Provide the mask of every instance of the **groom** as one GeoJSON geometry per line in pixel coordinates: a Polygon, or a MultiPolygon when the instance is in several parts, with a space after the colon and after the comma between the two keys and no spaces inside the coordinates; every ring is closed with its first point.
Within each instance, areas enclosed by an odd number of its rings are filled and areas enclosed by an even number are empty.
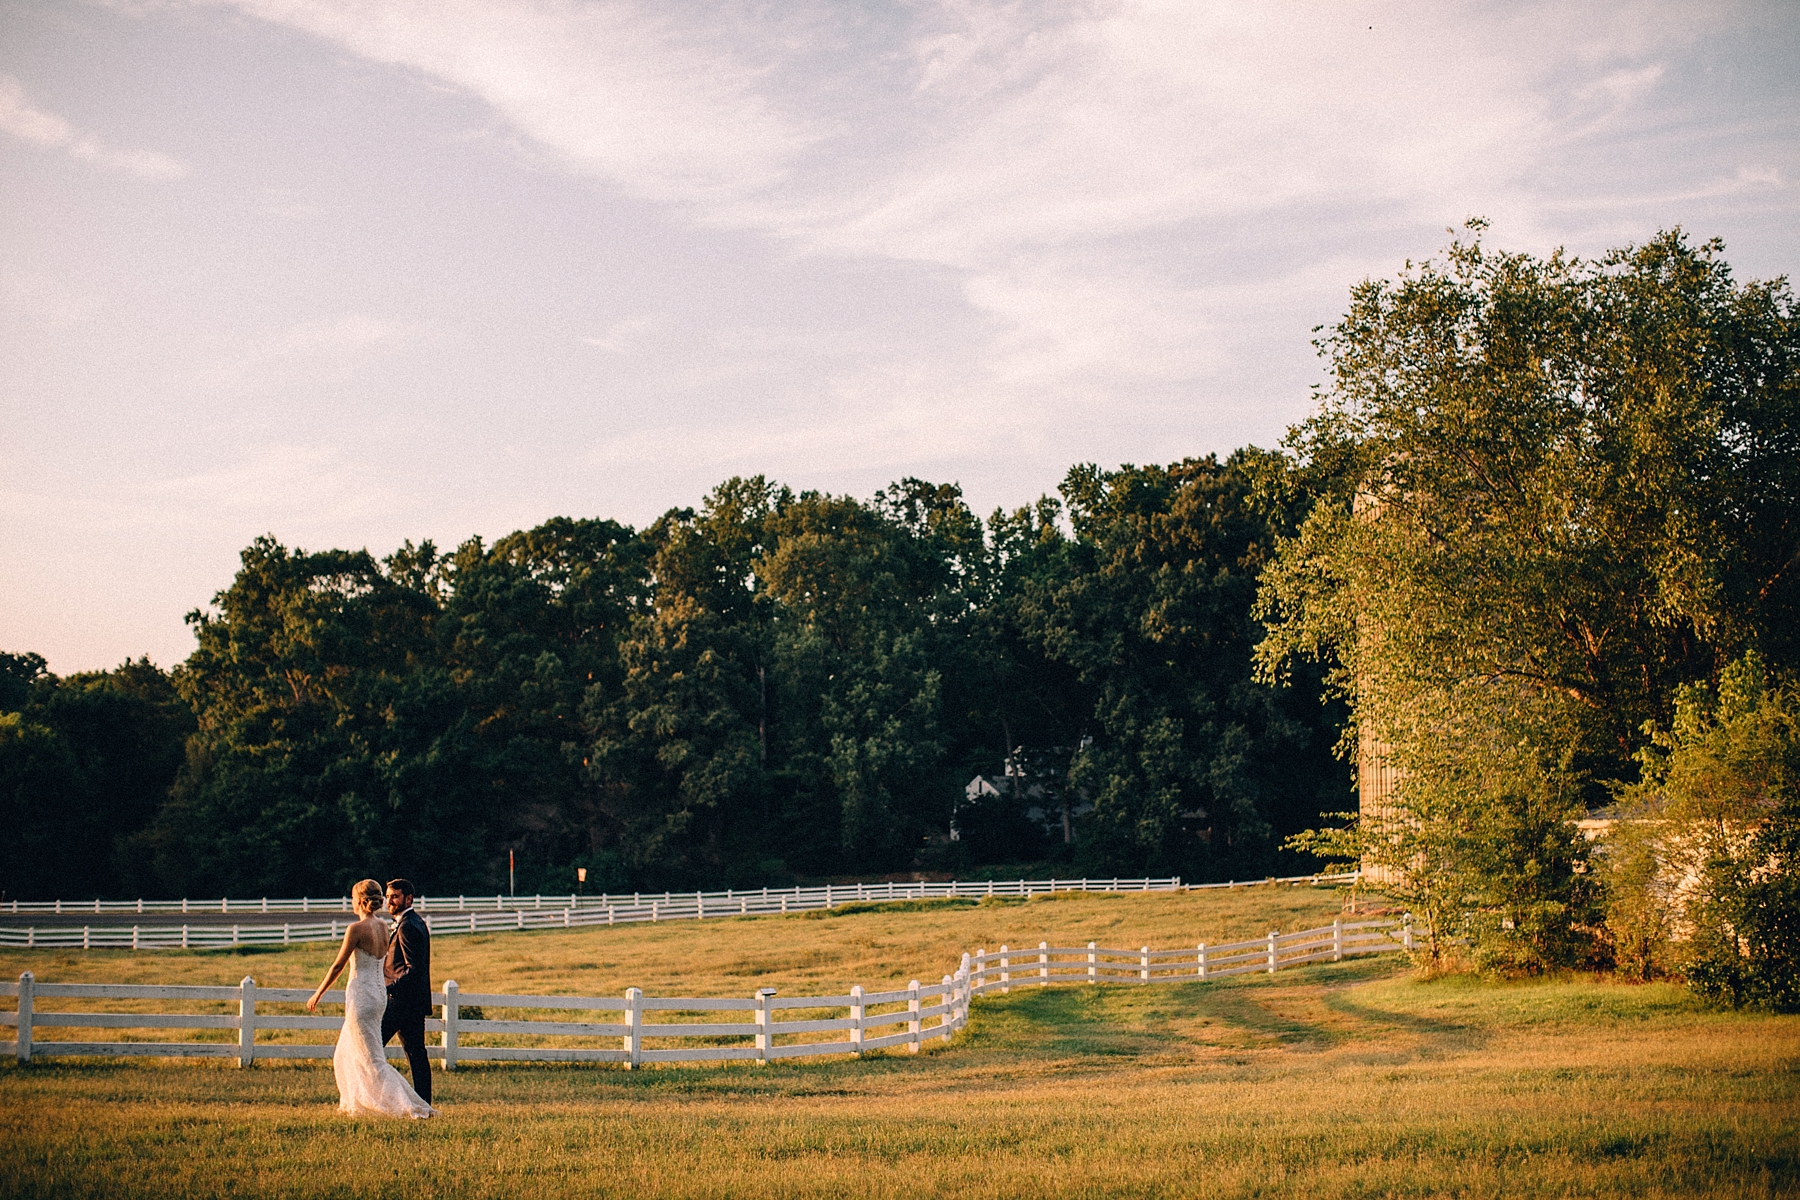
{"type": "Polygon", "coordinates": [[[415,894],[413,884],[404,878],[391,880],[386,887],[386,905],[396,922],[384,967],[388,997],[381,1033],[384,1047],[398,1033],[410,1065],[413,1090],[429,1105],[431,1098],[431,1074],[424,1038],[424,1023],[431,1006],[430,962],[430,935],[425,921],[411,908],[415,894]]]}

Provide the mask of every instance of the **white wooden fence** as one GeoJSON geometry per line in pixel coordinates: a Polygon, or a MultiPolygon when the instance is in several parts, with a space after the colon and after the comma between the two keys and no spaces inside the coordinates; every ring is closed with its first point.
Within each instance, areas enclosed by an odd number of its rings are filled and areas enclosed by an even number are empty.
{"type": "MultiPolygon", "coordinates": [[[[1050,947],[985,949],[963,955],[957,971],[928,986],[914,980],[903,990],[867,991],[859,985],[843,995],[783,997],[762,988],[751,998],[647,997],[634,986],[620,998],[462,993],[453,979],[431,997],[440,1014],[426,1023],[440,1038],[427,1052],[447,1070],[469,1060],[617,1062],[629,1068],[643,1063],[772,1059],[904,1047],[915,1053],[926,1038],[947,1038],[966,1025],[973,998],[1018,987],[1076,983],[1170,983],[1214,979],[1413,947],[1411,918],[1346,922],[1244,942],[1172,950],[1050,947]],[[606,1019],[493,1019],[484,1014],[487,1008],[604,1015],[606,1019]],[[581,1039],[586,1045],[463,1045],[471,1037],[581,1039]],[[686,1019],[647,1022],[646,1014],[676,1014],[686,1019]],[[478,1005],[482,1016],[463,1014],[478,1005]],[[615,1039],[617,1046],[590,1044],[615,1039]]],[[[332,1044],[258,1041],[258,1031],[332,1031],[342,1028],[342,1016],[259,1013],[258,1005],[303,1006],[309,990],[261,988],[248,976],[236,987],[165,986],[43,983],[26,971],[16,983],[0,984],[0,996],[17,997],[16,1011],[0,1013],[0,1025],[17,1031],[0,1049],[25,1064],[36,1058],[74,1056],[234,1058],[245,1068],[257,1059],[331,1057],[332,1044]],[[33,1030],[52,1028],[232,1030],[236,1041],[185,1042],[36,1040],[33,1030]],[[237,1006],[233,1013],[39,1010],[39,1001],[224,1002],[237,1006]]],[[[342,1005],[345,993],[333,990],[324,1001],[342,1005]]]]}
{"type": "MultiPolygon", "coordinates": [[[[1181,891],[1252,886],[1346,883],[1356,880],[1355,873],[1184,885],[1179,877],[1041,880],[859,883],[806,888],[617,894],[586,897],[575,895],[417,897],[414,904],[434,934],[581,927],[830,909],[846,903],[990,896],[1020,898],[1066,891],[1107,892],[1181,891]]],[[[180,949],[338,941],[351,911],[349,898],[146,901],[8,901],[5,912],[113,916],[116,921],[0,927],[0,947],[180,949]],[[204,923],[178,923],[167,919],[129,924],[115,918],[128,913],[162,916],[180,913],[208,916],[204,923]],[[236,914],[242,920],[228,924],[217,918],[236,914]],[[324,918],[293,921],[294,914],[324,918]],[[271,922],[270,915],[291,919],[271,922]]]]}

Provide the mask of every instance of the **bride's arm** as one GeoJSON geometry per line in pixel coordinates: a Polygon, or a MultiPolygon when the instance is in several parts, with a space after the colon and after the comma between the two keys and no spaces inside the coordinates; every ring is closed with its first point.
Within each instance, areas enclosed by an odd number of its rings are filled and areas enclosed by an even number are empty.
{"type": "Polygon", "coordinates": [[[356,946],[356,937],[359,923],[354,923],[345,931],[343,943],[335,960],[330,967],[326,975],[306,1005],[309,1011],[315,1011],[319,1001],[344,968],[356,946]]]}

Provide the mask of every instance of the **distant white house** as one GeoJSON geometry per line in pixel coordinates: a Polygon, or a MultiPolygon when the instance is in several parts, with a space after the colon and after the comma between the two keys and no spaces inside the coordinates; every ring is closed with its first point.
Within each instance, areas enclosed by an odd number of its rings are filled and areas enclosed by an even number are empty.
{"type": "MultiPolygon", "coordinates": [[[[1027,774],[1020,765],[1022,754],[1010,758],[1001,775],[975,775],[965,786],[965,806],[976,807],[989,800],[1015,797],[1025,803],[1024,817],[1029,821],[1041,827],[1047,835],[1054,836],[1060,832],[1063,841],[1072,841],[1072,820],[1093,810],[1093,804],[1079,795],[1067,797],[1072,803],[1065,807],[1064,798],[1056,793],[1053,779],[1040,774],[1027,774]]],[[[960,832],[953,813],[949,840],[960,841],[960,832]]]]}

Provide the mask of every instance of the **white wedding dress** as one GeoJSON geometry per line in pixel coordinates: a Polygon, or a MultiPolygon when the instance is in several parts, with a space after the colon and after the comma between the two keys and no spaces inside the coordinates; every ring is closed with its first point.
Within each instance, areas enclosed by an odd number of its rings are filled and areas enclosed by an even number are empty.
{"type": "Polygon", "coordinates": [[[436,1115],[438,1111],[421,1099],[403,1076],[387,1061],[381,1039],[381,1027],[387,1001],[382,960],[357,948],[352,955],[346,991],[345,1019],[333,1056],[340,1111],[353,1116],[382,1116],[424,1118],[436,1115]]]}

